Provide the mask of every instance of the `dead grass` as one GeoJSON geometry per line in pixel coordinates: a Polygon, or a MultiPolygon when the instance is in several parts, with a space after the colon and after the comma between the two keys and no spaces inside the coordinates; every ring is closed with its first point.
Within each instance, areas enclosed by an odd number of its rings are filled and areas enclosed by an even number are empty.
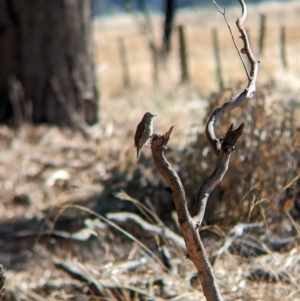
{"type": "MultiPolygon", "coordinates": [[[[123,94],[122,81],[122,72],[118,47],[118,37],[124,38],[126,47],[131,81],[134,91],[142,89],[143,93],[151,94],[151,90],[157,90],[153,87],[152,76],[151,55],[147,45],[147,37],[139,32],[137,23],[133,17],[129,16],[115,17],[97,20],[94,27],[95,33],[95,46],[96,62],[99,67],[100,84],[103,101],[107,98],[123,94]]],[[[182,11],[176,17],[176,24],[185,24],[189,65],[191,78],[190,89],[205,95],[218,89],[215,78],[215,65],[213,54],[211,29],[217,28],[219,32],[219,39],[225,85],[231,87],[233,82],[245,81],[244,71],[239,61],[222,16],[212,8],[206,10],[182,11]]],[[[259,81],[263,82],[272,78],[281,70],[279,38],[279,29],[281,25],[285,25],[287,32],[287,50],[288,62],[292,74],[299,75],[300,70],[297,63],[300,44],[300,34],[298,28],[299,22],[298,17],[300,6],[297,0],[286,4],[269,3],[256,6],[250,6],[247,19],[246,26],[249,32],[254,52],[258,54],[259,24],[260,14],[267,14],[267,28],[264,53],[263,57],[259,58],[261,62],[259,81]]],[[[159,86],[164,91],[173,91],[180,81],[180,73],[178,55],[178,39],[176,29],[172,42],[173,51],[166,66],[161,70],[159,86]]],[[[162,18],[158,16],[152,16],[155,36],[159,45],[160,41],[162,18]]],[[[235,21],[239,15],[239,8],[227,9],[227,16],[234,32],[236,35],[235,21]]]]}
{"type": "MultiPolygon", "coordinates": [[[[179,64],[177,58],[177,37],[173,42],[174,48],[165,70],[161,70],[159,87],[154,88],[151,79],[150,55],[144,38],[140,35],[132,18],[125,16],[95,21],[95,51],[100,80],[101,100],[101,122],[96,140],[89,140],[76,133],[51,127],[26,125],[15,131],[3,126],[0,129],[0,144],[2,149],[0,157],[1,200],[0,205],[0,263],[4,265],[7,292],[4,300],[142,300],[140,293],[151,295],[147,300],[204,300],[197,283],[190,282],[195,269],[182,252],[169,243],[165,244],[171,253],[172,271],[166,271],[154,237],[130,226],[124,228],[130,233],[121,233],[101,220],[104,215],[88,214],[74,204],[102,213],[104,207],[114,211],[124,211],[126,202],[114,199],[114,193],[122,189],[154,209],[160,217],[167,216],[166,225],[176,231],[176,225],[171,220],[172,202],[164,184],[152,166],[149,149],[144,149],[140,163],[136,162],[133,146],[133,137],[136,125],[145,111],[150,111],[158,115],[155,120],[155,132],[162,133],[175,124],[167,156],[181,175],[190,202],[194,200],[200,185],[213,168],[214,162],[203,134],[205,120],[213,108],[242,88],[245,76],[221,16],[211,9],[207,11],[181,12],[177,17],[177,23],[186,25],[191,83],[185,86],[179,85],[179,64]],[[224,94],[210,94],[217,91],[210,30],[216,26],[219,31],[225,82],[230,89],[224,94]],[[130,91],[123,91],[117,40],[120,35],[126,39],[132,86],[130,91]],[[82,243],[71,235],[85,229],[90,230],[91,237],[82,243]],[[62,263],[75,269],[87,278],[83,280],[70,275],[61,267],[62,263]],[[146,261],[132,271],[122,268],[126,263],[146,257],[146,261]],[[103,297],[96,296],[87,279],[92,280],[104,290],[103,297]],[[88,219],[100,222],[94,228],[86,224],[88,219]],[[139,247],[137,241],[144,244],[149,251],[139,247]],[[129,234],[135,236],[136,242],[129,238],[129,234]],[[128,287],[137,292],[135,296],[128,287]],[[161,286],[161,278],[166,283],[161,286]]],[[[218,234],[203,232],[205,246],[211,257],[236,222],[265,221],[264,233],[253,237],[260,243],[266,236],[285,238],[299,237],[298,214],[295,204],[299,204],[297,177],[299,173],[299,102],[297,93],[300,88],[298,58],[300,38],[298,17],[300,9],[298,1],[287,4],[273,4],[249,7],[248,29],[255,48],[257,44],[259,13],[267,13],[267,44],[260,68],[257,95],[248,105],[225,116],[217,127],[221,137],[231,122],[246,122],[246,128],[237,150],[233,155],[228,173],[210,200],[206,216],[207,228],[218,234]],[[284,23],[287,27],[289,72],[280,68],[278,40],[279,25],[284,23]]],[[[279,253],[265,247],[265,255],[246,258],[240,255],[226,254],[215,262],[214,268],[224,300],[299,300],[299,247],[295,243],[292,249],[279,253]],[[279,276],[276,281],[264,279],[252,281],[246,276],[258,267],[279,276]]],[[[156,36],[159,41],[160,16],[153,18],[156,36]]],[[[235,20],[239,11],[233,8],[227,11],[228,20],[235,20]]]]}

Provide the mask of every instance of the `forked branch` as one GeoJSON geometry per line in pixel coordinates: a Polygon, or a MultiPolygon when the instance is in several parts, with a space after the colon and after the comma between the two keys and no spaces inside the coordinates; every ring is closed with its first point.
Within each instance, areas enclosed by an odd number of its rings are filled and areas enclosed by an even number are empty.
{"type": "Polygon", "coordinates": [[[204,215],[208,198],[210,194],[221,181],[223,178],[228,168],[229,164],[230,157],[232,153],[235,149],[235,145],[241,135],[242,135],[244,127],[243,122],[237,129],[232,123],[224,139],[216,139],[220,145],[220,149],[218,151],[218,157],[217,162],[215,168],[213,172],[207,179],[203,184],[199,190],[196,203],[194,208],[194,212],[195,216],[193,217],[196,227],[200,227],[203,220],[204,215]]]}
{"type": "Polygon", "coordinates": [[[171,127],[170,130],[163,135],[153,135],[151,146],[152,154],[155,165],[157,169],[168,184],[172,191],[172,197],[174,201],[178,217],[179,224],[181,228],[187,250],[187,257],[193,262],[197,269],[199,278],[201,282],[204,294],[209,301],[223,301],[219,291],[212,269],[212,267],[205,253],[205,250],[198,232],[195,228],[194,223],[188,211],[185,193],[183,186],[179,177],[167,161],[164,155],[164,150],[166,149],[173,127],[171,127]]]}
{"type": "Polygon", "coordinates": [[[218,158],[216,168],[212,174],[201,187],[198,193],[198,195],[194,213],[195,215],[194,219],[197,226],[201,225],[208,197],[211,192],[220,182],[228,169],[228,165],[231,154],[234,150],[234,146],[240,136],[241,136],[244,126],[243,124],[234,130],[231,126],[224,139],[217,138],[215,134],[215,127],[218,120],[225,112],[232,110],[254,96],[256,89],[256,81],[258,70],[259,62],[255,60],[255,58],[251,49],[248,37],[243,25],[247,15],[247,9],[244,0],[239,0],[242,8],[242,15],[236,22],[237,27],[241,35],[240,37],[242,40],[244,45],[241,52],[246,55],[250,65],[250,69],[247,87],[239,94],[231,98],[230,100],[214,110],[207,123],[205,132],[209,143],[213,151],[218,158]],[[234,138],[232,141],[232,148],[228,150],[225,144],[227,144],[227,140],[229,133],[234,138]],[[219,165],[222,168],[218,168],[219,165]]]}
{"type": "Polygon", "coordinates": [[[254,56],[251,50],[247,34],[243,26],[247,13],[246,6],[243,0],[239,0],[242,8],[242,16],[237,20],[236,24],[241,35],[240,37],[244,44],[241,53],[245,54],[250,64],[250,69],[249,74],[247,71],[248,84],[246,88],[239,94],[233,97],[221,106],[215,109],[210,117],[206,126],[206,135],[209,143],[214,153],[217,157],[216,167],[210,177],[204,182],[199,191],[193,214],[196,214],[192,218],[188,210],[184,188],[177,174],[172,168],[165,158],[164,153],[172,131],[173,127],[163,135],[158,135],[154,134],[151,144],[153,158],[156,167],[171,189],[173,198],[178,216],[178,220],[183,234],[187,250],[187,256],[194,264],[198,271],[198,276],[202,285],[204,295],[208,301],[218,301],[222,300],[212,269],[211,265],[207,257],[197,228],[201,225],[205,211],[207,199],[212,191],[220,182],[224,176],[228,168],[230,157],[235,148],[236,143],[243,132],[244,126],[243,122],[238,128],[232,124],[229,128],[224,138],[217,138],[215,134],[215,127],[218,120],[225,112],[232,110],[254,96],[256,88],[255,84],[257,76],[259,62],[255,60],[254,56]]]}

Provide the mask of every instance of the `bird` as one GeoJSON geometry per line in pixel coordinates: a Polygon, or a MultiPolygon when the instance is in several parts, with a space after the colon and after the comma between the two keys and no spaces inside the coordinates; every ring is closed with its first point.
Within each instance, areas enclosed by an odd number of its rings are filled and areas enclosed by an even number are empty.
{"type": "Polygon", "coordinates": [[[134,147],[136,148],[137,152],[137,161],[139,158],[140,152],[143,146],[148,143],[153,133],[153,118],[158,115],[155,115],[149,112],[145,113],[141,121],[140,122],[137,126],[136,131],[134,138],[134,147]]]}

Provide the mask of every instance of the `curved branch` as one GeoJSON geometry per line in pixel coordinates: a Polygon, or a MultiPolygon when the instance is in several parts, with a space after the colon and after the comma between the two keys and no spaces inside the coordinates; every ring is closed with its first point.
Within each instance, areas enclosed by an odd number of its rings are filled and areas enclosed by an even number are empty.
{"type": "Polygon", "coordinates": [[[236,25],[241,35],[240,37],[242,40],[244,44],[244,46],[241,50],[242,53],[246,55],[250,64],[250,70],[249,74],[250,76],[247,89],[248,91],[247,98],[251,98],[254,94],[256,89],[256,85],[255,87],[258,71],[258,67],[260,62],[256,60],[250,46],[250,44],[247,33],[243,26],[244,21],[246,20],[247,14],[247,8],[245,3],[244,0],[239,0],[240,3],[242,8],[242,14],[240,18],[236,21],[236,25]]]}
{"type": "MultiPolygon", "coordinates": [[[[239,0],[243,12],[236,22],[237,27],[241,35],[240,37],[244,44],[243,48],[241,49],[241,53],[246,54],[248,60],[250,64],[250,73],[247,72],[248,80],[248,85],[241,93],[231,98],[230,100],[214,110],[207,123],[205,131],[207,139],[214,153],[218,157],[215,169],[209,178],[204,183],[201,187],[198,193],[197,201],[194,208],[194,212],[195,216],[193,218],[197,226],[200,226],[202,222],[208,197],[213,190],[220,182],[227,171],[231,153],[234,151],[236,142],[243,132],[244,124],[235,129],[233,125],[231,125],[224,139],[217,138],[215,134],[215,127],[219,118],[226,112],[234,109],[249,99],[253,97],[256,90],[256,81],[259,63],[255,58],[251,49],[248,37],[243,25],[244,22],[247,16],[247,9],[244,0],[239,0]]],[[[217,7],[219,12],[225,15],[220,9],[214,1],[213,2],[217,7]]]]}
{"type": "Polygon", "coordinates": [[[193,219],[196,225],[196,227],[200,227],[204,216],[207,201],[210,194],[215,188],[222,180],[227,170],[229,165],[229,161],[232,153],[235,149],[235,145],[241,135],[242,135],[244,127],[243,122],[237,129],[232,123],[226,135],[221,144],[217,161],[216,166],[213,172],[207,179],[203,184],[199,190],[194,210],[194,215],[193,219]]]}
{"type": "MultiPolygon", "coordinates": [[[[247,88],[239,94],[233,97],[227,102],[220,107],[214,110],[207,124],[206,129],[206,135],[209,142],[215,154],[218,156],[219,152],[221,148],[221,143],[216,137],[214,132],[214,128],[217,121],[225,112],[232,110],[240,105],[247,100],[253,97],[256,90],[256,82],[258,70],[259,62],[255,58],[251,49],[249,40],[246,31],[243,26],[245,20],[247,15],[247,8],[245,4],[244,0],[239,0],[242,8],[242,13],[236,22],[237,27],[241,35],[240,37],[244,44],[243,48],[241,50],[242,53],[246,55],[250,64],[250,69],[247,88]]],[[[217,6],[219,13],[220,11],[223,15],[226,13],[223,13],[214,1],[212,2],[217,6]]]]}
{"type": "Polygon", "coordinates": [[[218,120],[224,113],[233,109],[240,105],[254,95],[256,89],[255,85],[258,69],[258,63],[252,54],[246,32],[243,27],[243,23],[246,18],[247,10],[243,0],[239,0],[242,7],[242,16],[237,20],[237,25],[244,43],[244,47],[241,52],[246,54],[250,63],[251,69],[248,75],[248,85],[246,89],[215,110],[210,117],[205,130],[208,141],[217,157],[217,163],[215,169],[210,177],[204,182],[199,191],[196,204],[196,215],[192,218],[188,212],[185,192],[182,184],[177,174],[172,168],[165,158],[164,153],[173,128],[172,126],[164,135],[153,135],[151,145],[153,159],[157,169],[165,180],[169,185],[172,191],[172,195],[178,216],[178,220],[182,231],[187,250],[187,256],[194,264],[198,271],[198,276],[201,282],[204,294],[207,300],[212,301],[221,301],[222,299],[212,270],[212,266],[207,258],[197,227],[201,225],[203,218],[208,197],[215,187],[220,183],[228,168],[230,157],[235,148],[236,143],[243,132],[244,124],[242,124],[238,127],[231,125],[223,139],[218,139],[215,134],[215,126],[218,120]]]}
{"type": "Polygon", "coordinates": [[[231,98],[230,100],[214,110],[207,123],[205,131],[207,139],[212,149],[216,156],[220,156],[219,155],[221,148],[221,140],[216,137],[214,129],[216,124],[218,120],[224,113],[232,110],[239,106],[251,97],[247,97],[248,93],[247,87],[243,92],[231,98]]]}

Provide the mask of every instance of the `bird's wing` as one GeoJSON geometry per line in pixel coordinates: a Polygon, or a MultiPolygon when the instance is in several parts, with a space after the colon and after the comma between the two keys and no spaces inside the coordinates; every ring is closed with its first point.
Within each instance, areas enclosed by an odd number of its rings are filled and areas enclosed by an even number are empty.
{"type": "Polygon", "coordinates": [[[137,128],[134,139],[134,146],[137,147],[138,147],[139,141],[142,135],[145,130],[145,127],[143,123],[141,122],[140,122],[137,127],[137,128]]]}

